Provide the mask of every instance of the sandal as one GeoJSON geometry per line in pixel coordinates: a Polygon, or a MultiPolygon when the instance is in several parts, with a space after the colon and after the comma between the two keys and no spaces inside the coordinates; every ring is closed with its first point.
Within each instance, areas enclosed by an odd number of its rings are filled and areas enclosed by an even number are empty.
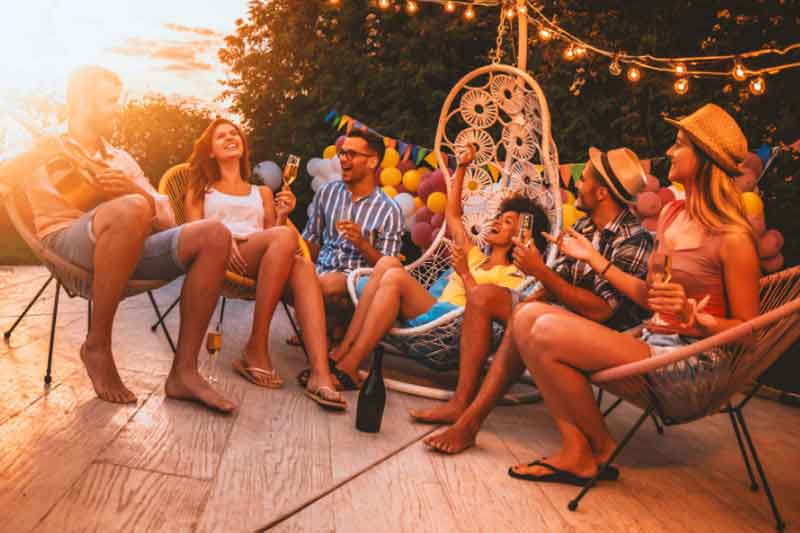
{"type": "Polygon", "coordinates": [[[355,391],[360,390],[360,386],[346,373],[338,368],[333,360],[329,358],[329,363],[332,375],[336,378],[339,384],[336,390],[351,391],[355,391]]]}
{"type": "Polygon", "coordinates": [[[232,367],[235,371],[250,382],[258,386],[271,389],[280,389],[284,384],[283,380],[275,369],[271,370],[267,370],[255,367],[246,366],[244,358],[233,360],[232,367]],[[260,377],[265,378],[265,381],[259,380],[260,377]]]}
{"type": "MultiPolygon", "coordinates": [[[[528,481],[539,482],[547,482],[564,484],[582,487],[592,480],[592,477],[587,477],[579,476],[568,471],[559,469],[541,460],[538,460],[528,464],[528,466],[540,466],[549,469],[553,473],[540,475],[528,474],[523,474],[515,471],[513,467],[508,468],[508,475],[514,478],[528,481]]],[[[619,470],[615,467],[610,465],[603,470],[598,478],[599,481],[616,481],[619,476],[619,470]]]]}
{"type": "Polygon", "coordinates": [[[339,411],[343,411],[347,409],[348,405],[338,392],[327,386],[322,386],[312,390],[307,388],[305,391],[305,395],[323,407],[339,411]]]}
{"type": "Polygon", "coordinates": [[[288,345],[292,346],[299,347],[303,345],[302,339],[297,335],[291,335],[293,336],[285,338],[285,343],[288,345]]]}
{"type": "Polygon", "coordinates": [[[296,377],[298,385],[305,388],[307,385],[310,378],[311,372],[311,368],[304,368],[296,377]]]}

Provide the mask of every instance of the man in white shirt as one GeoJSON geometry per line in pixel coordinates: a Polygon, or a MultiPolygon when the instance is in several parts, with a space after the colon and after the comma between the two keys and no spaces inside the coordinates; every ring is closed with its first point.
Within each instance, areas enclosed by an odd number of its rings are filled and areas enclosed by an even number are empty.
{"type": "Polygon", "coordinates": [[[45,246],[61,257],[92,272],[92,318],[86,339],[80,350],[80,355],[97,394],[103,400],[119,403],[136,402],[136,397],[123,383],[116,368],[111,347],[111,335],[114,316],[130,279],[173,279],[186,273],[181,302],[181,323],[176,355],[165,388],[167,397],[196,401],[218,411],[231,412],[236,406],[213,389],[197,372],[197,359],[203,338],[220,293],[230,248],[231,236],[227,229],[217,221],[208,220],[177,226],[167,198],[155,191],[134,159],[125,151],[111,146],[106,140],[111,135],[123,85],[115,73],[101,67],[90,66],[78,69],[70,78],[67,90],[68,134],[60,137],[42,139],[34,150],[0,169],[0,183],[24,180],[33,215],[37,236],[45,246]],[[83,209],[74,202],[64,184],[54,182],[52,164],[65,150],[77,159],[90,160],[97,170],[90,181],[102,200],[95,208],[83,209]]]}

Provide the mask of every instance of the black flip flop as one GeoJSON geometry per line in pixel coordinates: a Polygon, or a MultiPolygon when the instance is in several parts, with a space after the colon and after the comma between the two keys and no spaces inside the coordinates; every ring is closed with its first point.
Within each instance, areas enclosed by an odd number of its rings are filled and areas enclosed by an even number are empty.
{"type": "MultiPolygon", "coordinates": [[[[538,460],[528,464],[528,466],[541,466],[552,471],[551,474],[538,475],[528,474],[522,474],[514,471],[512,466],[508,469],[508,475],[514,478],[535,482],[545,482],[565,484],[575,486],[582,487],[591,481],[592,477],[583,477],[564,470],[559,469],[541,460],[538,460]]],[[[619,478],[619,472],[616,467],[608,466],[598,480],[609,481],[613,481],[619,478]]]]}
{"type": "Polygon", "coordinates": [[[345,391],[356,391],[360,389],[359,387],[348,374],[338,368],[335,361],[329,358],[329,366],[332,374],[338,381],[340,386],[339,389],[345,391]]]}
{"type": "Polygon", "coordinates": [[[310,378],[311,372],[311,368],[306,368],[299,373],[296,377],[297,383],[302,387],[306,387],[310,378]]]}

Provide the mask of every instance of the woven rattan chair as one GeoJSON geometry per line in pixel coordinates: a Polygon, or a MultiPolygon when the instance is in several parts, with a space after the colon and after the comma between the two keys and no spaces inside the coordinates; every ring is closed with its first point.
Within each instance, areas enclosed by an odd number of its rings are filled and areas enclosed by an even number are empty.
{"type": "MultiPolygon", "coordinates": [[[[485,247],[485,236],[490,227],[488,222],[496,216],[500,204],[509,191],[522,193],[538,201],[549,217],[553,233],[559,233],[561,224],[561,196],[559,188],[558,154],[550,133],[550,118],[547,102],[538,84],[529,74],[514,67],[496,64],[480,68],[469,73],[454,86],[443,105],[435,142],[438,164],[445,176],[449,189],[451,177],[447,164],[448,154],[458,154],[468,143],[477,146],[476,158],[466,172],[462,199],[464,224],[474,243],[480,247],[485,247]],[[492,176],[492,170],[500,171],[497,182],[492,176]]],[[[444,371],[457,368],[460,336],[464,309],[459,308],[419,327],[394,327],[385,337],[382,346],[392,352],[412,359],[433,370],[444,371]]],[[[444,223],[432,244],[420,258],[406,267],[410,274],[427,289],[450,268],[450,240],[445,237],[447,227],[444,223]]],[[[371,267],[353,271],[348,278],[348,290],[353,303],[358,304],[358,283],[372,273],[371,267]]],[[[504,330],[497,323],[493,329],[493,345],[497,346],[504,330]]],[[[546,255],[547,263],[552,265],[558,251],[551,244],[546,255]]],[[[521,290],[530,289],[535,280],[528,277],[521,286],[521,290]]],[[[434,390],[425,397],[442,398],[440,391],[434,390]]]]}
{"type": "MultiPolygon", "coordinates": [[[[5,208],[14,227],[33,253],[50,272],[50,276],[11,327],[4,334],[5,339],[9,339],[16,327],[29,311],[52,281],[56,279],[56,287],[54,299],[46,373],[44,379],[45,384],[50,384],[52,380],[52,360],[59,303],[59,297],[62,287],[69,297],[80,297],[87,300],[88,310],[87,327],[91,322],[91,305],[92,273],[63,259],[45,247],[35,235],[32,212],[23,186],[18,186],[5,198],[5,208]]],[[[123,297],[129,297],[146,292],[156,314],[160,321],[162,316],[152,292],[170,282],[161,280],[130,280],[123,297]]],[[[174,353],[175,346],[168,331],[162,321],[162,329],[174,353]]]]}
{"type": "MultiPolygon", "coordinates": [[[[621,441],[607,463],[601,466],[600,470],[611,464],[647,417],[654,412],[667,425],[683,424],[720,413],[729,415],[753,490],[758,488],[748,454],[748,450],[758,472],[779,531],[785,526],[782,520],[743,416],[743,409],[752,397],[754,390],[737,403],[732,401],[733,395],[743,390],[800,338],[800,265],[762,278],[760,293],[760,313],[758,317],[723,332],[661,355],[597,372],[590,376],[594,384],[643,409],[643,413],[621,441]],[[691,367],[685,362],[693,358],[691,367]]],[[[569,510],[575,510],[582,498],[597,480],[593,478],[569,504],[569,510]]]]}
{"type": "MultiPolygon", "coordinates": [[[[159,185],[159,192],[168,196],[178,224],[186,223],[185,199],[189,178],[189,163],[182,163],[169,168],[161,179],[159,185]]],[[[224,314],[227,298],[255,301],[256,293],[256,283],[254,279],[237,274],[227,270],[222,291],[222,300],[216,329],[221,333],[224,318],[224,314]]],[[[301,334],[288,304],[282,300],[281,302],[292,327],[300,342],[307,359],[308,354],[301,334]]],[[[298,250],[305,258],[310,260],[310,252],[306,242],[302,238],[294,225],[289,220],[288,225],[298,234],[298,250]]],[[[150,329],[155,330],[172,310],[181,301],[179,296],[167,309],[157,322],[152,325],[150,329]]]]}

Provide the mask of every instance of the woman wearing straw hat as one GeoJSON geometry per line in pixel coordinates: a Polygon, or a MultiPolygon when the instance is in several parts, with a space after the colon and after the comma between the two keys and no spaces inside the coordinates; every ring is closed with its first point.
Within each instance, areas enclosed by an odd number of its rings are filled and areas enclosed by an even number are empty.
{"type": "MultiPolygon", "coordinates": [[[[687,192],[685,200],[671,202],[663,210],[658,223],[656,249],[651,256],[647,281],[626,274],[595,251],[590,241],[572,230],[558,243],[563,253],[584,261],[634,301],[655,313],[640,338],[622,334],[558,308],[542,309],[540,303],[527,304],[513,319],[514,342],[535,380],[564,440],[561,450],[548,458],[509,468],[509,475],[516,478],[583,485],[610,456],[616,445],[593,398],[586,373],[643,359],[723,331],[756,316],[759,304],[759,268],[755,240],[732,178],[739,173],[737,166],[747,153],[747,141],[733,118],[718,106],[709,103],[682,120],[666,119],[678,128],[677,138],[666,154],[672,160],[668,179],[682,184],[687,192]]],[[[692,360],[681,370],[693,376],[692,360]]],[[[702,360],[713,364],[716,354],[710,353],[702,360]]],[[[616,479],[616,469],[602,479],[616,479]]]]}

